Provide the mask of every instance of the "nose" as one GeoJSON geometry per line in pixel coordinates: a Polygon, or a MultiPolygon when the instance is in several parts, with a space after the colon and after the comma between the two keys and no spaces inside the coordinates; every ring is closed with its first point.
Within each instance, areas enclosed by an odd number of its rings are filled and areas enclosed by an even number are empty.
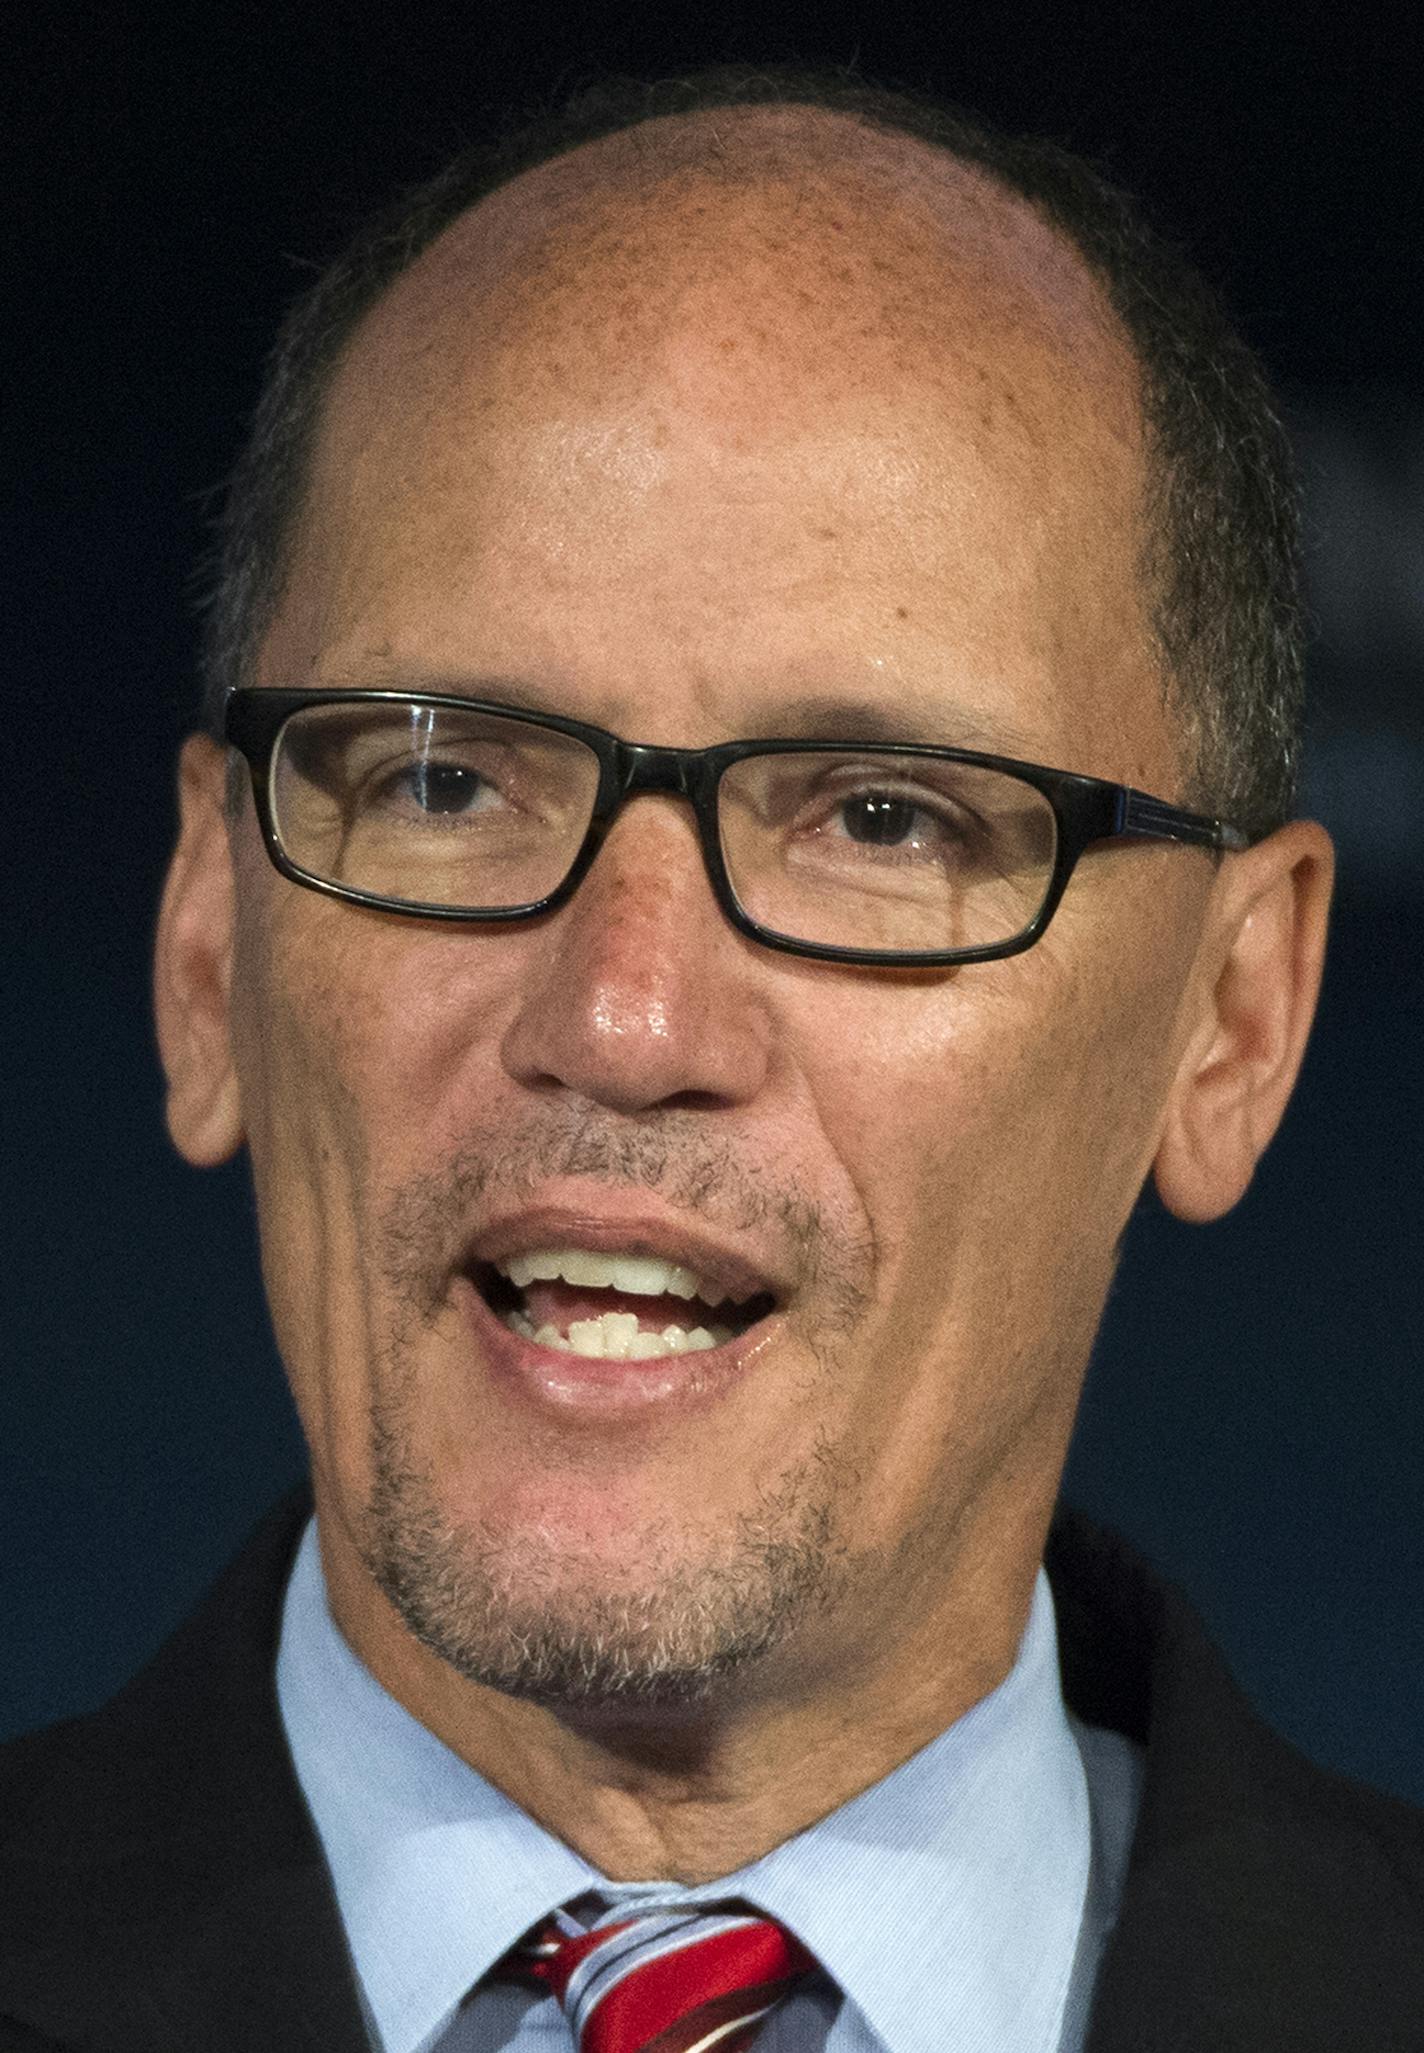
{"type": "Polygon", "coordinates": [[[506,1072],[529,1087],[557,1086],[612,1110],[632,1114],[673,1106],[707,1109],[747,1102],[768,1075],[771,1041],[762,964],[720,913],[706,875],[690,810],[683,802],[659,796],[638,796],[625,806],[572,900],[533,934],[528,970],[502,1050],[506,1072]]]}

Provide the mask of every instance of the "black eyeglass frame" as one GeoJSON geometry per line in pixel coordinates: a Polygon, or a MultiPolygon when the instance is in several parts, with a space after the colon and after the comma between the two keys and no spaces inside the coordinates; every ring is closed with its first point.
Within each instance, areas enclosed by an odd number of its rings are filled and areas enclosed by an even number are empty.
{"type": "Polygon", "coordinates": [[[1246,849],[1251,837],[1228,823],[1178,807],[1129,786],[980,751],[928,744],[770,737],[726,742],[698,750],[631,743],[599,727],[571,718],[459,695],[391,689],[240,687],[229,692],[224,709],[224,738],[247,762],[258,821],[269,857],[283,877],[338,899],[412,917],[495,925],[539,917],[571,900],[624,804],[635,795],[659,793],[681,797],[692,805],[706,871],[719,907],[735,929],[773,950],[831,962],[902,968],[941,967],[1009,958],[1030,948],[1045,933],[1081,856],[1094,844],[1119,839],[1169,840],[1222,853],[1246,849]],[[1014,776],[1046,797],[1058,823],[1055,861],[1044,900],[1031,925],[1005,942],[934,951],[859,949],[799,940],[756,922],[739,903],[727,872],[718,831],[717,792],[726,769],[750,756],[839,751],[874,756],[916,757],[970,764],[1014,776]],[[394,899],[333,882],[298,866],[282,846],[272,807],[271,764],[280,732],[288,719],[310,706],[383,704],[483,713],[565,735],[586,745],[599,761],[599,778],[588,829],[560,885],[539,900],[507,908],[468,908],[394,899]]]}

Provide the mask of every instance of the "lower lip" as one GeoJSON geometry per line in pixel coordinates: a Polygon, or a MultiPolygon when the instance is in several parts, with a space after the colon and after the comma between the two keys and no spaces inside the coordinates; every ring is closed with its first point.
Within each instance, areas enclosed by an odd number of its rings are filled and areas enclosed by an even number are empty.
{"type": "Polygon", "coordinates": [[[747,1374],[774,1336],[777,1314],[763,1318],[734,1339],[713,1348],[643,1360],[598,1359],[544,1347],[515,1333],[490,1307],[469,1277],[459,1276],[455,1281],[454,1298],[497,1382],[541,1412],[616,1421],[674,1409],[689,1411],[711,1407],[747,1374]]]}

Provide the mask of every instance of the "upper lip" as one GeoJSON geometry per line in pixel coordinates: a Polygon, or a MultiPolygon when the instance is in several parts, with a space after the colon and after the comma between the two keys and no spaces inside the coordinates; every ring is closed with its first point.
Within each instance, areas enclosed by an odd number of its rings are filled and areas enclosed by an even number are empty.
{"type": "Polygon", "coordinates": [[[649,1256],[683,1266],[739,1303],[766,1293],[780,1300],[786,1295],[789,1282],[699,1226],[650,1209],[642,1196],[634,1209],[609,1197],[590,1195],[587,1203],[530,1205],[491,1217],[465,1244],[466,1265],[499,1264],[533,1249],[572,1249],[649,1256]]]}

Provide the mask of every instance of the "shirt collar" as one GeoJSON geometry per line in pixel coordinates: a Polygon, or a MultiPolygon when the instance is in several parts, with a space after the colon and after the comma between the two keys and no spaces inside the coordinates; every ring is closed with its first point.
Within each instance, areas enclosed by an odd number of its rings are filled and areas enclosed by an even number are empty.
{"type": "Polygon", "coordinates": [[[996,1689],[893,1773],[745,1871],[740,1891],[796,1932],[860,2009],[890,2053],[942,2053],[945,2045],[1057,2048],[1090,1874],[1091,1828],[1086,1777],[1061,1696],[1053,1599],[1041,1570],[1015,1666],[996,1689]]]}
{"type": "MultiPolygon", "coordinates": [[[[1052,1595],[1041,1571],[1016,1663],[998,1689],[880,1782],[737,1874],[685,1894],[685,1901],[741,1895],[794,1930],[861,2012],[890,2053],[941,2053],[945,2043],[1055,2047],[1087,1889],[1091,1836],[1084,1768],[1061,1699],[1052,1595]]],[[[295,1767],[327,1859],[358,1979],[386,2053],[414,2053],[516,1939],[555,1905],[597,1888],[610,1897],[624,1893],[451,1752],[387,1693],[348,1647],[328,1609],[313,1523],[300,1544],[285,1601],[277,1668],[278,1699],[295,1767]]]]}

